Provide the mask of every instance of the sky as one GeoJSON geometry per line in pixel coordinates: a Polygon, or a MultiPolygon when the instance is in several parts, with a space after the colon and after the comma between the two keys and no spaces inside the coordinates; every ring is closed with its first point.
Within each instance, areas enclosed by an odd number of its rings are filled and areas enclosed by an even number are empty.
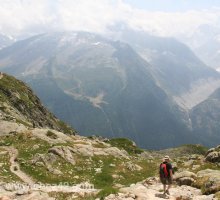
{"type": "Polygon", "coordinates": [[[128,24],[130,27],[143,30],[157,35],[164,36],[189,35],[196,31],[197,28],[203,25],[208,25],[216,27],[220,26],[220,0],[0,0],[0,33],[8,35],[31,35],[51,31],[81,30],[102,33],[108,32],[108,27],[117,23],[120,22],[128,24]]]}
{"type": "Polygon", "coordinates": [[[211,9],[215,7],[220,7],[220,1],[218,0],[125,0],[124,2],[129,4],[136,8],[141,9],[143,9],[149,11],[155,11],[174,12],[183,12],[189,10],[196,10],[207,9],[211,9]]]}

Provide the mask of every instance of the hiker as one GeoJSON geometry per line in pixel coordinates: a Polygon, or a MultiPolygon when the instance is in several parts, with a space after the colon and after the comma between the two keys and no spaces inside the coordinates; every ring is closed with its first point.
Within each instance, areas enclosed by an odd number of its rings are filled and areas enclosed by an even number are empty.
{"type": "Polygon", "coordinates": [[[160,179],[163,185],[164,194],[166,194],[170,195],[169,190],[171,187],[172,182],[173,178],[172,165],[171,165],[169,156],[165,156],[162,163],[160,165],[160,172],[159,170],[160,175],[160,179]],[[166,187],[167,185],[167,189],[166,187]]]}

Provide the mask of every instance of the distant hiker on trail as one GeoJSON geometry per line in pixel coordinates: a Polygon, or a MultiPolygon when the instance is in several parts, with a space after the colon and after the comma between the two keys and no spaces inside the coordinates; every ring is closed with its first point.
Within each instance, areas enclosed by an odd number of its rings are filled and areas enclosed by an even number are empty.
{"type": "Polygon", "coordinates": [[[160,179],[163,185],[164,194],[166,194],[170,195],[169,190],[171,186],[173,178],[172,165],[171,165],[169,156],[165,156],[162,163],[160,164],[160,168],[159,172],[160,176],[160,179]],[[168,186],[167,188],[165,187],[168,186]]]}

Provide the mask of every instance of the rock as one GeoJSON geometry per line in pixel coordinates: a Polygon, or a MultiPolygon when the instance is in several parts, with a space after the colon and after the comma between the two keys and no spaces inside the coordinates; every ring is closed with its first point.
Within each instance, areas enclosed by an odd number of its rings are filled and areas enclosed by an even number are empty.
{"type": "Polygon", "coordinates": [[[9,191],[18,191],[16,190],[20,189],[20,186],[19,188],[17,184],[9,183],[4,185],[3,186],[4,190],[9,191]]]}
{"type": "Polygon", "coordinates": [[[104,199],[107,200],[129,200],[127,199],[145,200],[149,199],[150,200],[156,200],[165,199],[178,200],[176,199],[183,200],[213,200],[213,195],[202,195],[200,190],[189,186],[180,186],[172,187],[170,190],[170,196],[164,195],[160,190],[163,188],[161,183],[160,185],[156,180],[156,178],[152,177],[153,182],[146,187],[141,183],[133,184],[129,187],[127,187],[119,189],[119,193],[110,195],[104,199]]]}
{"type": "Polygon", "coordinates": [[[195,179],[188,177],[184,177],[180,178],[176,181],[178,184],[179,185],[186,185],[190,186],[194,183],[195,179]]]}
{"type": "Polygon", "coordinates": [[[216,150],[214,149],[216,148],[211,148],[207,151],[206,156],[210,153],[216,150]]]}
{"type": "Polygon", "coordinates": [[[79,154],[83,156],[90,157],[94,156],[94,149],[92,145],[79,144],[75,144],[74,147],[75,150],[77,154],[79,154]]]}
{"type": "Polygon", "coordinates": [[[125,178],[121,175],[116,174],[112,174],[112,177],[115,179],[120,180],[118,179],[123,179],[125,178]]]}
{"type": "Polygon", "coordinates": [[[100,168],[95,168],[95,172],[98,173],[102,173],[102,169],[100,168]]]}
{"type": "Polygon", "coordinates": [[[111,147],[107,148],[104,148],[103,151],[109,155],[110,155],[121,158],[129,159],[129,153],[128,155],[127,151],[118,149],[117,147],[111,147]]]}
{"type": "MultiPolygon", "coordinates": [[[[55,155],[51,153],[45,154],[41,154],[37,153],[31,161],[32,164],[40,163],[39,162],[44,164],[45,166],[50,165],[52,165],[57,159],[55,155]]],[[[42,165],[41,163],[40,165],[42,165]]]]}
{"type": "Polygon", "coordinates": [[[184,162],[184,166],[188,167],[193,165],[194,161],[195,160],[190,160],[186,162],[184,162]]]}
{"type": "Polygon", "coordinates": [[[151,185],[156,184],[159,180],[159,178],[154,177],[150,177],[146,179],[142,182],[144,185],[151,185]]]}
{"type": "Polygon", "coordinates": [[[16,193],[16,195],[24,195],[29,193],[29,189],[25,188],[24,189],[18,190],[16,193]]]}
{"type": "Polygon", "coordinates": [[[60,170],[52,168],[52,170],[50,167],[49,171],[55,175],[62,175],[63,174],[60,170]]]}
{"type": "Polygon", "coordinates": [[[195,183],[194,184],[196,187],[203,188],[203,190],[204,194],[208,194],[215,193],[219,191],[220,191],[220,172],[219,170],[215,170],[207,169],[206,170],[202,170],[197,173],[197,178],[195,183]]]}
{"type": "Polygon", "coordinates": [[[110,194],[107,198],[106,196],[105,200],[134,200],[135,199],[135,195],[133,194],[124,194],[118,193],[120,194],[110,194]]]}
{"type": "Polygon", "coordinates": [[[220,162],[220,145],[215,148],[212,148],[207,151],[205,158],[205,160],[213,163],[218,162],[220,162]]]}
{"type": "Polygon", "coordinates": [[[115,189],[116,188],[120,188],[124,187],[124,185],[117,183],[113,185],[115,189]]]}
{"type": "Polygon", "coordinates": [[[22,124],[14,123],[16,122],[11,122],[3,120],[0,120],[0,125],[1,135],[10,134],[12,132],[18,133],[25,132],[28,130],[27,127],[26,127],[22,124]]]}
{"type": "Polygon", "coordinates": [[[8,196],[0,196],[0,200],[11,200],[13,199],[8,196]]]}
{"type": "Polygon", "coordinates": [[[42,167],[46,165],[42,162],[36,162],[35,165],[39,167],[42,167]]]}
{"type": "Polygon", "coordinates": [[[55,146],[51,148],[47,151],[50,153],[57,155],[61,157],[65,160],[73,165],[77,164],[76,163],[74,158],[72,154],[73,153],[76,151],[72,148],[68,146],[55,146]]]}
{"type": "Polygon", "coordinates": [[[111,155],[118,158],[122,158],[129,159],[129,155],[125,150],[121,150],[116,147],[111,147],[101,148],[93,147],[92,144],[75,144],[73,150],[74,148],[74,152],[83,156],[90,157],[91,157],[95,155],[105,155],[103,156],[111,155]]]}
{"type": "Polygon", "coordinates": [[[60,170],[56,169],[53,167],[52,166],[53,164],[57,159],[55,155],[51,153],[47,153],[49,154],[36,154],[32,160],[31,161],[32,164],[37,166],[46,167],[49,172],[55,175],[60,175],[63,173],[60,170]]]}
{"type": "Polygon", "coordinates": [[[126,162],[128,163],[125,163],[126,168],[131,171],[138,171],[143,170],[141,169],[143,168],[138,165],[131,162],[126,162]]]}
{"type": "Polygon", "coordinates": [[[188,171],[181,171],[183,172],[175,173],[174,178],[175,179],[181,178],[184,177],[190,177],[195,179],[197,176],[195,173],[188,171]]]}
{"type": "Polygon", "coordinates": [[[46,193],[39,191],[40,192],[36,191],[38,192],[32,192],[31,194],[25,195],[24,196],[23,198],[22,196],[22,200],[55,200],[55,198],[49,197],[50,196],[46,193]]]}
{"type": "Polygon", "coordinates": [[[200,165],[193,165],[192,168],[192,170],[196,170],[196,169],[200,168],[200,165]]]}
{"type": "Polygon", "coordinates": [[[180,185],[187,185],[191,186],[193,182],[194,182],[196,177],[197,177],[195,173],[188,171],[181,171],[183,172],[175,173],[174,176],[174,180],[176,180],[177,184],[180,185]]]}
{"type": "Polygon", "coordinates": [[[210,152],[205,158],[205,160],[211,162],[215,163],[216,162],[220,162],[220,152],[214,151],[210,152]]]}
{"type": "Polygon", "coordinates": [[[200,157],[198,156],[200,155],[194,154],[190,156],[189,159],[190,160],[196,160],[200,157]]]}
{"type": "Polygon", "coordinates": [[[39,149],[39,145],[36,144],[32,147],[34,150],[39,149]]]}

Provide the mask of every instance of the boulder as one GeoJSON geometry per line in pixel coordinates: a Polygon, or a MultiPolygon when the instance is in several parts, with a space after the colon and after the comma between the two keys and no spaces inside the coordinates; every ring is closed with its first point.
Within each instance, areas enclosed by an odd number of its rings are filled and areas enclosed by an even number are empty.
{"type": "Polygon", "coordinates": [[[142,170],[142,166],[141,168],[140,166],[129,161],[130,162],[125,163],[125,166],[128,170],[133,171],[138,171],[142,170]]]}
{"type": "Polygon", "coordinates": [[[176,180],[177,184],[180,185],[186,185],[191,186],[195,180],[196,176],[196,174],[192,172],[188,171],[181,171],[183,172],[176,173],[174,176],[174,180],[176,180]]]}
{"type": "Polygon", "coordinates": [[[220,162],[220,145],[215,148],[212,148],[207,151],[205,158],[205,160],[213,163],[220,162]]]}
{"type": "Polygon", "coordinates": [[[76,151],[72,148],[68,146],[55,146],[51,148],[47,151],[50,153],[57,155],[61,157],[65,160],[73,165],[77,164],[76,163],[74,158],[72,154],[76,151]]]}
{"type": "Polygon", "coordinates": [[[220,172],[219,170],[215,170],[207,169],[206,170],[202,170],[197,173],[197,175],[196,182],[194,184],[195,186],[203,189],[203,193],[206,194],[216,193],[216,192],[220,191],[220,172]]]}
{"type": "Polygon", "coordinates": [[[175,173],[174,178],[176,180],[180,178],[187,177],[189,177],[194,179],[198,176],[194,173],[189,171],[181,171],[183,172],[175,173]]]}
{"type": "Polygon", "coordinates": [[[55,161],[57,160],[56,155],[52,154],[53,153],[49,153],[47,154],[36,154],[32,160],[31,159],[31,164],[38,166],[39,166],[43,167],[42,166],[46,167],[49,172],[55,175],[60,175],[63,173],[60,170],[56,169],[52,166],[55,161]]]}
{"type": "Polygon", "coordinates": [[[213,163],[218,162],[220,162],[220,152],[215,151],[211,151],[213,152],[208,153],[206,157],[205,156],[205,160],[213,163]]]}
{"type": "Polygon", "coordinates": [[[103,151],[108,155],[113,155],[111,156],[122,158],[129,159],[129,153],[128,155],[127,151],[118,149],[117,147],[110,147],[108,148],[104,148],[103,151]]]}
{"type": "Polygon", "coordinates": [[[188,177],[183,177],[181,178],[180,178],[176,181],[178,185],[186,185],[190,186],[194,183],[195,179],[188,177]]]}
{"type": "Polygon", "coordinates": [[[129,155],[125,150],[121,150],[116,147],[99,148],[95,147],[90,144],[75,144],[74,147],[74,151],[78,154],[83,155],[81,156],[86,156],[91,157],[95,155],[105,155],[103,156],[111,155],[115,157],[129,159],[129,155]]]}

